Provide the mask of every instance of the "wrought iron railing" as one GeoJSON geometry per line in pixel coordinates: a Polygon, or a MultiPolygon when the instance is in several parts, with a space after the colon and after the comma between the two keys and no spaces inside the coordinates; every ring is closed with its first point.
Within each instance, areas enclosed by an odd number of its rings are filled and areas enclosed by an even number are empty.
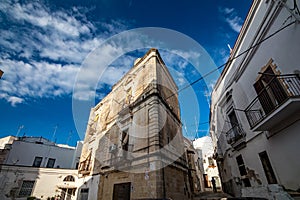
{"type": "Polygon", "coordinates": [[[268,116],[289,99],[296,97],[300,97],[300,80],[299,75],[293,74],[285,75],[274,76],[268,84],[259,92],[257,96],[249,105],[245,110],[246,116],[251,128],[255,127],[256,125],[268,116]]]}
{"type": "Polygon", "coordinates": [[[240,125],[237,124],[235,125],[230,129],[226,132],[226,137],[228,144],[233,144],[242,138],[245,138],[246,135],[242,128],[241,129],[240,125]]]}

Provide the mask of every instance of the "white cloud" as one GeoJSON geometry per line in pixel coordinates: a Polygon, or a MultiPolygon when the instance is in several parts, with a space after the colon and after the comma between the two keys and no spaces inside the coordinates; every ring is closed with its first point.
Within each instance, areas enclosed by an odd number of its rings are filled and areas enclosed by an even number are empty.
{"type": "Polygon", "coordinates": [[[55,32],[57,31],[63,34],[73,37],[79,36],[81,34],[85,34],[91,32],[89,31],[95,27],[90,23],[83,23],[67,13],[60,11],[53,12],[49,9],[43,5],[37,2],[32,2],[27,4],[13,3],[9,3],[4,6],[11,17],[19,21],[24,21],[32,24],[41,28],[46,28],[47,30],[51,30],[55,32]]]}
{"type": "Polygon", "coordinates": [[[220,49],[217,49],[218,54],[220,57],[222,64],[227,62],[230,54],[230,49],[228,48],[229,49],[222,48],[218,48],[220,49]]]}
{"type": "MultiPolygon", "coordinates": [[[[0,32],[2,36],[0,39],[0,45],[4,47],[9,53],[28,59],[34,56],[37,56],[43,59],[50,59],[53,61],[59,61],[76,63],[80,64],[89,52],[103,42],[106,36],[93,37],[93,34],[96,28],[92,23],[88,21],[84,15],[80,13],[80,9],[72,9],[72,11],[64,10],[57,10],[53,11],[38,2],[24,4],[5,1],[0,7],[0,11],[6,14],[7,19],[14,24],[19,26],[12,26],[7,30],[1,27],[0,32]]],[[[118,25],[115,29],[119,31],[121,22],[112,22],[118,25]]]]}
{"type": "Polygon", "coordinates": [[[21,103],[25,102],[24,101],[24,99],[14,96],[10,96],[6,94],[2,93],[0,95],[0,99],[4,99],[8,102],[14,107],[18,104],[21,103]]]}
{"type": "Polygon", "coordinates": [[[239,33],[240,30],[242,26],[243,21],[240,17],[236,16],[235,15],[232,19],[232,17],[228,18],[226,18],[226,20],[230,26],[233,30],[239,33]]]}
{"type": "Polygon", "coordinates": [[[22,98],[21,98],[12,96],[8,98],[7,101],[10,102],[13,107],[17,106],[15,105],[21,103],[24,101],[22,98]]]}
{"type": "MultiPolygon", "coordinates": [[[[0,56],[1,67],[5,72],[5,76],[1,82],[0,89],[0,93],[5,94],[0,96],[0,98],[5,99],[13,105],[20,103],[24,103],[34,98],[50,98],[73,94],[73,97],[82,100],[86,100],[93,96],[96,90],[102,87],[106,84],[111,86],[117,82],[129,69],[133,65],[134,58],[127,55],[120,57],[117,62],[112,61],[115,55],[121,55],[126,53],[126,45],[131,47],[151,46],[157,44],[147,37],[141,34],[129,33],[120,41],[115,41],[123,44],[121,45],[104,43],[108,37],[128,28],[125,21],[98,22],[94,24],[87,19],[82,8],[78,8],[74,7],[69,10],[52,10],[44,5],[40,2],[34,2],[20,3],[7,0],[0,5],[0,11],[7,15],[0,20],[9,20],[7,24],[14,24],[14,26],[4,27],[0,26],[0,46],[6,51],[0,52],[0,56]],[[81,77],[82,74],[77,74],[81,68],[88,65],[90,67],[84,71],[84,77],[81,77]],[[97,46],[102,45],[101,52],[97,52],[97,46]],[[77,91],[73,91],[75,83],[77,91]]],[[[172,50],[166,54],[162,53],[162,56],[167,65],[177,71],[176,76],[180,86],[186,85],[188,82],[185,77],[188,63],[185,59],[194,58],[191,60],[197,60],[201,57],[200,53],[191,51],[187,52],[176,50],[172,50]]],[[[96,93],[97,97],[101,97],[105,94],[96,93]]]]}
{"type": "MultiPolygon", "coordinates": [[[[4,12],[6,20],[9,20],[7,24],[16,24],[13,26],[5,27],[1,26],[0,31],[0,46],[6,51],[0,52],[1,69],[5,71],[5,75],[1,81],[0,90],[0,97],[15,106],[20,103],[23,103],[32,98],[49,98],[67,95],[72,93],[77,74],[85,58],[90,52],[101,44],[108,36],[126,28],[126,22],[123,21],[101,22],[96,23],[104,30],[101,35],[94,36],[97,28],[94,24],[86,19],[82,8],[76,8],[74,7],[70,10],[52,10],[39,2],[33,2],[21,3],[10,1],[3,1],[0,6],[0,12],[4,12]]],[[[119,77],[124,73],[124,69],[113,67],[108,69],[112,76],[104,76],[102,82],[108,84],[114,84],[119,77]]],[[[108,57],[110,51],[121,51],[116,47],[106,47],[108,57]]],[[[85,85],[81,85],[87,95],[91,93],[91,88],[85,85]]],[[[95,77],[93,71],[87,79],[95,77]]],[[[5,19],[0,17],[0,22],[5,19]]],[[[97,62],[96,58],[93,62],[97,62]]]]}
{"type": "Polygon", "coordinates": [[[169,52],[166,52],[164,51],[160,52],[163,59],[165,63],[168,67],[170,69],[170,73],[171,73],[176,83],[179,87],[182,87],[188,84],[188,82],[186,79],[185,74],[186,68],[188,65],[188,63],[183,57],[189,58],[194,55],[193,53],[189,54],[188,52],[181,52],[177,50],[173,50],[169,52]]]}
{"type": "Polygon", "coordinates": [[[234,8],[224,8],[224,12],[227,14],[229,14],[233,12],[234,10],[234,8]]]}
{"type": "Polygon", "coordinates": [[[34,98],[51,97],[60,96],[66,94],[70,94],[72,91],[73,85],[76,75],[78,71],[78,66],[72,65],[50,64],[46,62],[39,62],[33,61],[29,63],[26,63],[22,61],[18,61],[6,59],[7,60],[0,60],[3,66],[3,71],[5,71],[5,78],[1,82],[1,92],[7,96],[1,96],[13,105],[16,105],[16,103],[23,103],[25,98],[36,97],[34,98]]]}
{"type": "Polygon", "coordinates": [[[243,24],[243,19],[236,14],[238,13],[236,13],[234,8],[219,8],[219,11],[223,14],[225,15],[225,20],[228,24],[234,31],[239,33],[241,28],[243,24]]]}

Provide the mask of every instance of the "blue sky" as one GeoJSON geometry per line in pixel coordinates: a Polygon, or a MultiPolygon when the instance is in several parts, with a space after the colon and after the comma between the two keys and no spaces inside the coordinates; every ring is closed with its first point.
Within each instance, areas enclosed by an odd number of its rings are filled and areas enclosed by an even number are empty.
{"type": "MultiPolygon", "coordinates": [[[[0,69],[5,72],[0,82],[0,137],[11,135],[42,136],[60,143],[75,145],[76,141],[83,138],[90,108],[108,93],[112,85],[118,81],[130,68],[136,58],[142,56],[149,48],[142,48],[145,41],[159,49],[162,57],[174,77],[180,89],[227,61],[229,53],[228,45],[233,46],[252,1],[248,0],[243,1],[227,0],[198,1],[194,0],[185,2],[176,0],[172,1],[158,0],[147,1],[143,0],[95,0],[83,1],[75,0],[21,1],[3,0],[0,5],[0,69]],[[141,48],[129,52],[119,46],[109,45],[103,45],[111,38],[122,34],[126,31],[145,27],[156,27],[156,33],[166,29],[183,35],[197,43],[202,48],[200,53],[182,48],[173,49],[171,47],[160,49],[157,41],[150,37],[144,37],[134,31],[135,36],[127,37],[128,41],[119,40],[141,48]],[[86,84],[92,84],[90,77],[77,77],[83,65],[89,63],[87,58],[102,44],[101,56],[104,63],[113,52],[120,56],[106,66],[94,89],[82,86],[80,91],[74,92],[74,85],[80,78],[84,79],[86,84]],[[72,101],[83,102],[79,108],[79,115],[74,116],[79,123],[75,125],[73,118],[72,101]],[[200,63],[196,68],[193,62],[199,57],[204,56],[213,63],[200,63]],[[95,92],[95,98],[88,102],[86,97],[95,92]],[[18,131],[20,126],[24,127],[18,131]]],[[[179,93],[184,135],[192,139],[206,135],[208,127],[209,105],[209,95],[215,80],[220,72],[216,72],[211,78],[200,81],[179,93]]]]}

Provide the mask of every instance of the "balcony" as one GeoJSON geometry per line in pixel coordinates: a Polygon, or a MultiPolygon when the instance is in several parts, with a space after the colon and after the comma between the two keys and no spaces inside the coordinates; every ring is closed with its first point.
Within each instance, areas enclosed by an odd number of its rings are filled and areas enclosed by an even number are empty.
{"type": "Polygon", "coordinates": [[[300,80],[299,75],[292,74],[286,75],[274,76],[270,82],[266,86],[262,88],[258,95],[249,105],[245,110],[246,116],[250,125],[251,129],[254,131],[271,131],[277,129],[281,126],[287,125],[293,123],[299,115],[300,107],[300,80]]]}
{"type": "Polygon", "coordinates": [[[231,145],[235,150],[238,150],[242,148],[246,145],[246,135],[242,128],[241,129],[240,125],[236,124],[230,129],[226,132],[227,143],[231,145]]]}

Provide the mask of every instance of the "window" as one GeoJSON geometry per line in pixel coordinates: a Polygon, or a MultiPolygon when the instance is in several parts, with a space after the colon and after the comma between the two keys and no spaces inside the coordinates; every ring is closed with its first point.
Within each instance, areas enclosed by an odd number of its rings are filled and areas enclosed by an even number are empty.
{"type": "Polygon", "coordinates": [[[90,149],[88,154],[87,155],[86,159],[79,163],[79,171],[89,171],[90,169],[90,165],[91,159],[92,149],[90,149]]]}
{"type": "Polygon", "coordinates": [[[234,127],[238,125],[238,122],[236,114],[234,110],[232,110],[228,115],[229,120],[232,127],[234,127]]]}
{"type": "Polygon", "coordinates": [[[215,167],[214,161],[212,157],[208,157],[209,168],[210,167],[215,167]]]}
{"type": "Polygon", "coordinates": [[[80,192],[80,199],[83,200],[88,200],[88,196],[89,190],[88,188],[82,188],[80,192]]]}
{"type": "Polygon", "coordinates": [[[60,195],[60,199],[66,200],[70,200],[74,198],[71,197],[75,195],[75,193],[76,189],[74,188],[62,188],[61,191],[60,195]]]}
{"type": "Polygon", "coordinates": [[[49,168],[53,168],[55,163],[55,159],[51,158],[49,158],[47,164],[47,166],[45,167],[49,168]]]}
{"type": "Polygon", "coordinates": [[[126,131],[123,131],[122,134],[122,139],[121,140],[122,144],[122,148],[124,151],[128,151],[129,135],[126,131]]]}
{"type": "Polygon", "coordinates": [[[242,181],[245,187],[251,187],[251,184],[249,178],[243,178],[242,181]]]}
{"type": "Polygon", "coordinates": [[[131,102],[132,94],[132,90],[130,87],[126,92],[125,104],[130,104],[131,102]]]}
{"type": "Polygon", "coordinates": [[[63,181],[74,182],[75,180],[75,178],[71,175],[69,175],[65,177],[63,181]]]}
{"type": "Polygon", "coordinates": [[[240,155],[236,157],[236,159],[238,166],[241,177],[242,176],[247,174],[246,168],[243,160],[242,155],[240,155]]]}
{"type": "Polygon", "coordinates": [[[33,167],[40,167],[42,162],[42,159],[44,158],[40,157],[35,157],[33,164],[33,167]]]}
{"type": "Polygon", "coordinates": [[[239,124],[239,122],[235,111],[232,107],[228,112],[228,116],[229,122],[228,120],[229,125],[228,129],[229,129],[226,133],[227,140],[228,144],[231,144],[234,148],[238,148],[242,147],[242,143],[236,143],[239,145],[235,146],[235,143],[242,138],[246,137],[245,136],[245,133],[239,124]]]}
{"type": "Polygon", "coordinates": [[[121,142],[123,153],[123,159],[127,159],[128,158],[129,144],[129,138],[128,129],[127,131],[123,131],[121,137],[122,135],[121,142]]]}
{"type": "Polygon", "coordinates": [[[83,188],[82,190],[81,188],[81,193],[88,193],[89,192],[89,188],[83,188]]]}
{"type": "MultiPolygon", "coordinates": [[[[236,157],[236,159],[240,173],[241,176],[243,176],[247,175],[247,172],[246,167],[243,160],[242,155],[240,155],[236,157]]],[[[251,184],[249,178],[242,178],[242,181],[245,187],[251,187],[251,184]]]]}
{"type": "Polygon", "coordinates": [[[21,189],[20,189],[19,193],[19,197],[26,197],[31,196],[31,195],[35,181],[28,181],[24,180],[22,183],[21,189]]]}

